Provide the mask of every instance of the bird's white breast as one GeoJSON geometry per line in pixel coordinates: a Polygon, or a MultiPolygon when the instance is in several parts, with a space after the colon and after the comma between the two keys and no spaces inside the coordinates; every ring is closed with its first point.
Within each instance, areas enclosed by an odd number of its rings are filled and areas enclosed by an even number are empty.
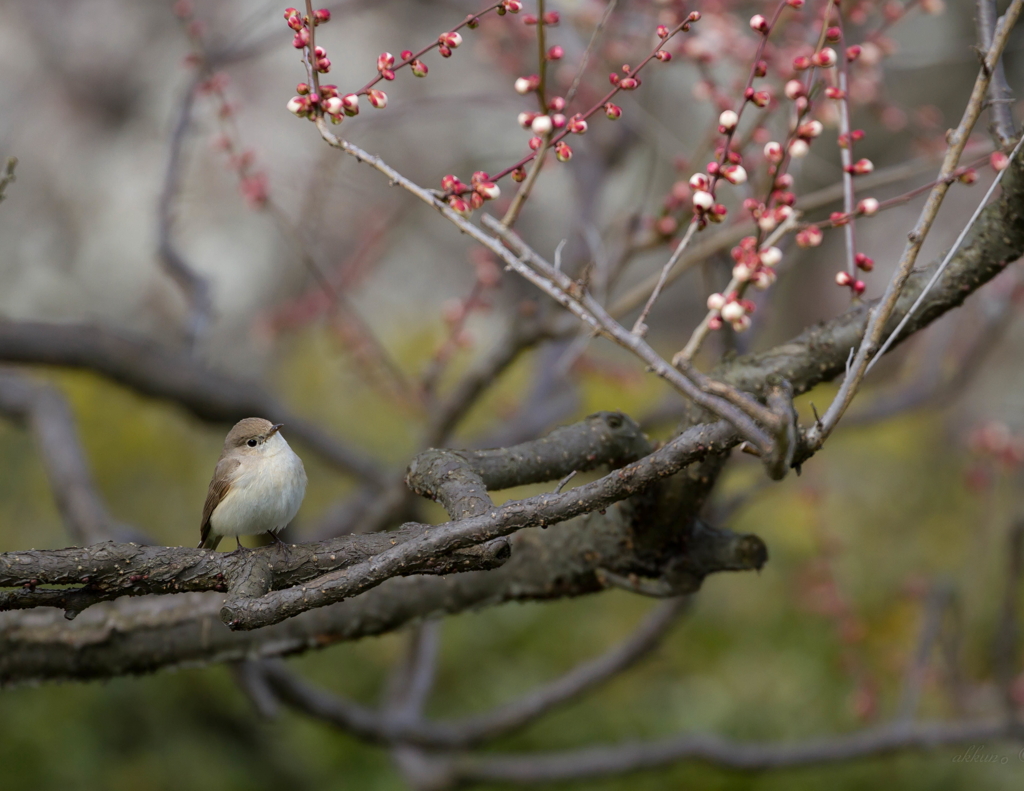
{"type": "Polygon", "coordinates": [[[303,499],[307,480],[302,462],[278,432],[267,440],[257,453],[243,457],[227,493],[211,514],[210,523],[214,534],[225,536],[249,535],[278,531],[289,524],[297,512],[303,499]]]}

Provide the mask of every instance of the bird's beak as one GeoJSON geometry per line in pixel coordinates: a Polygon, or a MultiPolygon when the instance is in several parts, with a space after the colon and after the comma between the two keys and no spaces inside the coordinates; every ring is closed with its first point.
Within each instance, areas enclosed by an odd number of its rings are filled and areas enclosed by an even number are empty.
{"type": "Polygon", "coordinates": [[[275,434],[282,428],[284,424],[273,424],[267,434],[268,439],[275,434]]]}

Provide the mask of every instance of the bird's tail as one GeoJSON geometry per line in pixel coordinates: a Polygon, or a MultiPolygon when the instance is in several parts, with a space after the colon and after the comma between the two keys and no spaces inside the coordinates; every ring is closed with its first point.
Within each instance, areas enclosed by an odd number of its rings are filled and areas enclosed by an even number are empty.
{"type": "Polygon", "coordinates": [[[214,550],[217,548],[223,537],[218,535],[213,535],[211,531],[199,544],[197,548],[214,550]]]}

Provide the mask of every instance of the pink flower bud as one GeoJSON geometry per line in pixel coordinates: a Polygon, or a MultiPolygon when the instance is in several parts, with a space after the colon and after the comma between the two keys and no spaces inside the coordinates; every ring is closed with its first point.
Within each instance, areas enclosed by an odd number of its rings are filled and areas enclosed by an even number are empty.
{"type": "Polygon", "coordinates": [[[776,266],[782,259],[782,254],[780,249],[774,246],[763,249],[759,254],[759,258],[760,262],[763,266],[771,268],[776,266]]]}
{"type": "Polygon", "coordinates": [[[707,217],[711,222],[719,223],[723,221],[727,215],[728,211],[727,207],[723,204],[717,202],[708,213],[707,217]]]}
{"type": "Polygon", "coordinates": [[[359,97],[355,94],[350,93],[342,97],[342,102],[345,114],[348,116],[356,116],[359,112],[359,97]]]}
{"type": "Polygon", "coordinates": [[[417,77],[423,77],[427,76],[429,70],[427,65],[418,59],[411,60],[410,66],[412,73],[417,77]]]}
{"type": "Polygon", "coordinates": [[[288,27],[297,32],[304,28],[305,24],[300,16],[296,14],[287,18],[287,23],[288,27]]]}
{"type": "Polygon", "coordinates": [[[855,61],[861,55],[862,51],[861,46],[857,45],[853,45],[846,48],[846,58],[848,62],[855,61]]]}
{"type": "Polygon", "coordinates": [[[523,4],[520,0],[503,0],[502,7],[510,13],[516,14],[522,10],[523,4]]]}
{"type": "Polygon", "coordinates": [[[720,311],[726,303],[726,299],[723,294],[715,292],[710,295],[707,299],[707,306],[709,310],[716,311],[720,311]]]}
{"type": "Polygon", "coordinates": [[[331,13],[329,9],[323,8],[315,11],[314,14],[314,19],[316,24],[322,24],[331,20],[331,13]]]}
{"type": "Polygon", "coordinates": [[[738,117],[737,113],[731,110],[725,110],[720,114],[719,121],[719,131],[725,133],[730,133],[736,128],[738,121],[738,117]]]}
{"type": "Polygon", "coordinates": [[[472,211],[468,202],[462,198],[457,196],[450,197],[448,202],[451,209],[457,213],[465,217],[469,217],[472,211]]]}
{"type": "Polygon", "coordinates": [[[517,93],[524,95],[538,89],[540,83],[540,79],[538,75],[531,75],[527,77],[521,77],[516,80],[514,86],[517,93]]]}
{"type": "Polygon", "coordinates": [[[303,28],[297,31],[293,39],[293,47],[301,49],[307,46],[310,40],[310,34],[308,29],[303,28]]]}
{"type": "Polygon", "coordinates": [[[456,191],[461,181],[453,174],[449,174],[442,177],[441,182],[442,190],[447,193],[456,191]]]}
{"type": "Polygon", "coordinates": [[[344,109],[342,101],[339,97],[335,96],[327,99],[322,102],[322,106],[325,112],[331,115],[336,116],[342,114],[344,109]]]}
{"type": "Polygon", "coordinates": [[[745,315],[745,310],[742,304],[738,301],[730,301],[721,308],[721,316],[725,321],[732,322],[739,320],[745,315]]]}
{"type": "Polygon", "coordinates": [[[566,118],[563,114],[559,113],[554,113],[551,117],[552,124],[556,130],[565,127],[566,123],[566,118]]]}
{"type": "Polygon", "coordinates": [[[304,96],[310,93],[310,86],[305,82],[297,84],[296,91],[300,96],[304,96]]]}
{"type": "Polygon", "coordinates": [[[869,197],[858,201],[857,208],[858,213],[868,216],[872,216],[878,212],[880,207],[879,201],[873,198],[869,197]]]}
{"type": "Polygon", "coordinates": [[[784,93],[791,101],[805,95],[806,91],[804,84],[798,80],[789,80],[784,87],[784,93]]]}
{"type": "MultiPolygon", "coordinates": [[[[299,10],[293,7],[289,7],[284,10],[283,16],[286,20],[299,15],[299,10]]],[[[191,15],[191,9],[189,9],[187,14],[183,15],[191,15]]]]}
{"type": "Polygon", "coordinates": [[[549,134],[553,128],[553,123],[551,117],[544,115],[538,115],[531,123],[531,128],[535,135],[541,136],[549,134]]]}
{"type": "Polygon", "coordinates": [[[709,211],[715,204],[714,198],[709,192],[699,189],[694,192],[692,199],[692,202],[695,208],[699,211],[709,211]]]}
{"type": "Polygon", "coordinates": [[[568,123],[568,131],[573,134],[583,134],[587,131],[588,127],[587,121],[581,117],[575,115],[568,123]]]}
{"type": "Polygon", "coordinates": [[[527,175],[526,170],[522,167],[517,167],[512,171],[511,175],[512,181],[519,183],[524,181],[527,175]]]}
{"type": "Polygon", "coordinates": [[[831,212],[829,219],[833,226],[840,227],[849,224],[850,218],[851,216],[841,211],[831,212]]]}
{"type": "Polygon", "coordinates": [[[754,272],[752,268],[745,263],[737,263],[732,270],[732,278],[740,283],[744,283],[751,279],[754,272]]]}
{"type": "Polygon", "coordinates": [[[671,53],[664,50],[659,50],[653,54],[656,59],[661,62],[669,62],[672,58],[671,53]]]}
{"type": "Polygon", "coordinates": [[[842,286],[850,286],[853,282],[852,276],[844,270],[836,273],[835,278],[836,284],[842,286]]]}
{"type": "Polygon", "coordinates": [[[837,55],[834,49],[830,47],[825,47],[812,56],[812,63],[822,68],[829,68],[835,65],[837,61],[837,55]]]}
{"type": "Polygon", "coordinates": [[[564,97],[558,96],[553,96],[548,102],[548,108],[554,112],[562,112],[565,108],[566,103],[564,97]]]}
{"type": "Polygon", "coordinates": [[[389,52],[383,52],[378,56],[377,63],[377,70],[382,71],[392,69],[395,63],[395,57],[389,52]]]}
{"type": "Polygon", "coordinates": [[[476,185],[476,191],[484,200],[491,201],[501,197],[502,192],[498,185],[493,181],[484,181],[476,185]]]}
{"type": "Polygon", "coordinates": [[[1003,151],[994,151],[990,157],[990,164],[993,169],[998,172],[1007,168],[1009,164],[1009,158],[1003,151]]]}
{"type": "Polygon", "coordinates": [[[757,223],[760,230],[766,233],[769,233],[777,227],[778,223],[773,213],[767,213],[758,218],[757,223]]]}
{"type": "Polygon", "coordinates": [[[619,87],[623,90],[634,90],[640,85],[639,80],[633,77],[627,77],[619,80],[619,87]]]}
{"type": "Polygon", "coordinates": [[[797,130],[797,135],[802,138],[807,139],[813,139],[819,136],[823,130],[823,126],[820,121],[813,120],[799,126],[797,130]]]}
{"type": "Polygon", "coordinates": [[[550,26],[554,26],[560,24],[560,13],[557,11],[549,11],[544,14],[543,20],[546,25],[550,26]]]}
{"type": "Polygon", "coordinates": [[[787,5],[793,8],[799,9],[803,7],[805,0],[786,0],[787,5]]]}
{"type": "Polygon", "coordinates": [[[768,105],[771,99],[771,94],[765,90],[753,92],[750,101],[758,107],[762,108],[768,105]]]}
{"type": "Polygon", "coordinates": [[[552,61],[559,60],[564,56],[564,48],[558,45],[556,45],[549,48],[547,52],[547,59],[552,61]]]}
{"type": "Polygon", "coordinates": [[[462,42],[462,36],[456,31],[452,31],[441,34],[438,39],[438,43],[451,49],[458,48],[462,42]]]}
{"type": "Polygon", "coordinates": [[[846,93],[839,88],[834,86],[830,86],[825,89],[825,96],[830,99],[837,100],[841,100],[846,98],[846,93]]]}
{"type": "Polygon", "coordinates": [[[750,18],[749,24],[752,30],[765,34],[769,33],[770,27],[766,18],[760,14],[756,14],[750,18]]]}
{"type": "Polygon", "coordinates": [[[615,72],[609,73],[609,80],[610,84],[614,85],[618,85],[619,81],[619,75],[615,72]]]}
{"type": "Polygon", "coordinates": [[[620,118],[622,114],[622,111],[620,107],[609,102],[604,106],[607,118],[612,120],[616,120],[620,118]]]}
{"type": "Polygon", "coordinates": [[[854,163],[849,169],[849,172],[855,175],[863,175],[872,172],[874,168],[873,164],[869,159],[863,158],[854,163]]]}
{"type": "Polygon", "coordinates": [[[308,111],[309,103],[305,97],[301,96],[295,96],[290,99],[286,105],[288,110],[297,116],[302,116],[308,111]]]}
{"type": "Polygon", "coordinates": [[[796,240],[798,246],[806,248],[819,246],[823,240],[823,232],[816,226],[812,226],[797,233],[796,240]]]}
{"type": "Polygon", "coordinates": [[[830,26],[826,31],[826,39],[830,42],[838,42],[842,37],[842,32],[838,26],[830,26]]]}
{"type": "Polygon", "coordinates": [[[855,262],[856,266],[864,271],[872,271],[874,266],[874,260],[862,252],[855,255],[855,262]]]}
{"type": "Polygon", "coordinates": [[[958,176],[958,180],[962,183],[970,185],[976,182],[978,177],[977,172],[974,168],[967,168],[958,176]]]}
{"type": "Polygon", "coordinates": [[[658,233],[663,236],[668,237],[675,233],[678,229],[679,224],[675,217],[668,215],[659,218],[655,224],[655,228],[658,233]]]}
{"type": "Polygon", "coordinates": [[[555,145],[555,154],[558,161],[563,162],[569,161],[572,157],[573,153],[571,147],[563,141],[561,141],[555,145]]]}
{"type": "Polygon", "coordinates": [[[380,90],[371,88],[367,92],[367,97],[371,105],[376,109],[382,109],[386,107],[388,100],[387,94],[380,90]]]}
{"type": "Polygon", "coordinates": [[[782,161],[784,155],[782,147],[778,142],[771,141],[764,145],[764,156],[768,161],[776,164],[782,161]]]}
{"type": "Polygon", "coordinates": [[[866,283],[861,280],[855,280],[852,284],[851,288],[854,293],[859,296],[859,295],[863,294],[866,289],[866,283]]]}
{"type": "Polygon", "coordinates": [[[739,165],[727,165],[721,168],[721,175],[732,184],[737,185],[745,183],[748,177],[744,168],[739,165]]]}
{"type": "Polygon", "coordinates": [[[810,68],[812,64],[810,58],[806,56],[799,56],[794,58],[793,65],[794,70],[798,71],[802,71],[810,68]]]}
{"type": "Polygon", "coordinates": [[[669,34],[669,28],[665,25],[662,24],[657,26],[656,31],[657,36],[662,39],[666,38],[669,34]]]}
{"type": "Polygon", "coordinates": [[[702,173],[696,173],[689,179],[689,186],[694,190],[708,191],[709,187],[709,181],[706,175],[702,173]]]}
{"type": "Polygon", "coordinates": [[[804,140],[799,138],[792,141],[789,145],[788,150],[790,157],[795,158],[801,158],[807,155],[809,151],[809,144],[804,140]]]}
{"type": "Polygon", "coordinates": [[[525,129],[530,129],[534,119],[540,115],[536,112],[529,112],[525,111],[518,114],[517,120],[520,126],[525,129]]]}
{"type": "Polygon", "coordinates": [[[534,136],[529,140],[528,145],[531,150],[535,151],[539,150],[543,143],[543,139],[538,136],[534,136]]]}
{"type": "Polygon", "coordinates": [[[471,209],[475,210],[481,208],[484,204],[485,200],[483,196],[478,192],[473,192],[469,198],[469,202],[471,209]]]}
{"type": "Polygon", "coordinates": [[[438,47],[438,52],[442,57],[447,58],[451,58],[453,50],[447,46],[441,43],[438,47]]]}
{"type": "Polygon", "coordinates": [[[720,316],[712,316],[708,321],[708,328],[713,331],[720,330],[723,325],[723,322],[720,316]]]}

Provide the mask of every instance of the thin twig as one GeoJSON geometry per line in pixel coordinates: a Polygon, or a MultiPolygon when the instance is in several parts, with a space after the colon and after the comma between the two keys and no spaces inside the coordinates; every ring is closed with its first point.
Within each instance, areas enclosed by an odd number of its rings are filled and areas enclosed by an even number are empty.
{"type": "Polygon", "coordinates": [[[670,273],[682,255],[698,227],[698,221],[695,216],[691,221],[685,234],[679,242],[669,259],[662,269],[657,282],[648,300],[633,326],[632,332],[641,336],[646,334],[646,319],[655,302],[660,294],[670,273]]]}
{"type": "Polygon", "coordinates": [[[577,91],[593,50],[600,35],[617,6],[618,0],[609,0],[603,15],[594,30],[582,57],[569,89],[565,97],[566,107],[570,105],[577,91]]]}

